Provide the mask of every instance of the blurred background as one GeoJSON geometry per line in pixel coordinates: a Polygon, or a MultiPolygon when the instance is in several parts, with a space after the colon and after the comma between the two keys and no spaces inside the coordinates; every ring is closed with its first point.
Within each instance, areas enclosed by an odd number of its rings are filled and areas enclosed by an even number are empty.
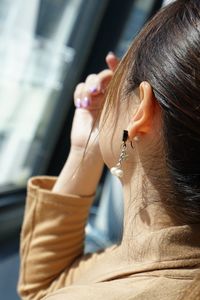
{"type": "Polygon", "coordinates": [[[97,72],[105,68],[105,56],[110,51],[114,51],[119,57],[123,55],[131,41],[145,23],[163,4],[163,0],[37,0],[0,0],[0,141],[0,299],[9,300],[17,300],[16,286],[18,275],[19,257],[18,253],[19,241],[19,235],[23,214],[25,200],[27,179],[31,176],[41,174],[58,175],[67,156],[69,149],[69,136],[74,109],[73,104],[73,91],[77,83],[84,80],[88,74],[97,72]]]}

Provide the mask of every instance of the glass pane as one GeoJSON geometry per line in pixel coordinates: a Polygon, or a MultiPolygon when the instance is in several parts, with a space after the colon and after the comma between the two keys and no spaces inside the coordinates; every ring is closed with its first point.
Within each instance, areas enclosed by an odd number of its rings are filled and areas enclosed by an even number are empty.
{"type": "Polygon", "coordinates": [[[134,37],[136,36],[143,26],[147,20],[155,2],[155,0],[147,0],[149,1],[143,0],[137,0],[133,2],[133,7],[121,37],[116,51],[117,54],[120,58],[125,53],[134,37]]]}
{"type": "Polygon", "coordinates": [[[19,0],[12,1],[4,0],[0,0],[0,28],[1,32],[0,41],[0,171],[0,189],[6,185],[23,186],[28,177],[32,175],[33,168],[38,152],[42,157],[41,149],[41,145],[46,132],[46,128],[51,121],[54,110],[63,85],[64,78],[75,55],[75,50],[66,46],[79,12],[80,6],[84,0],[61,0],[57,1],[49,0],[31,0],[33,1],[19,0]]]}

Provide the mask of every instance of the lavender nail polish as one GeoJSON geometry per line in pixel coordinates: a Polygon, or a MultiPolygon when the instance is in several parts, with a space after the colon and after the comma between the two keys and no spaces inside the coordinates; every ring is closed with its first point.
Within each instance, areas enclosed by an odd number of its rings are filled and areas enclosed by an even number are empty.
{"type": "Polygon", "coordinates": [[[98,88],[96,87],[93,87],[89,88],[89,91],[92,93],[96,93],[98,90],[98,88]]]}
{"type": "Polygon", "coordinates": [[[86,97],[82,100],[82,104],[81,102],[83,108],[87,108],[90,104],[90,100],[86,97]]]}
{"type": "Polygon", "coordinates": [[[81,108],[81,99],[79,98],[78,97],[75,101],[75,105],[77,108],[81,108]]]}

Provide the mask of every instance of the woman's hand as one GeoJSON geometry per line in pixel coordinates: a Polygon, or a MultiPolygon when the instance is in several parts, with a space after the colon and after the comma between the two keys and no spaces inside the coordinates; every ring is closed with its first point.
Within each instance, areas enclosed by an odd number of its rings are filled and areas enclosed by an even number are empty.
{"type": "Polygon", "coordinates": [[[103,71],[98,74],[89,75],[84,83],[80,83],[76,88],[74,95],[74,102],[76,107],[71,134],[71,147],[69,155],[65,165],[53,189],[53,192],[64,194],[73,194],[87,196],[95,193],[103,168],[103,162],[99,148],[98,137],[98,120],[104,101],[104,93],[113,75],[113,73],[118,64],[118,60],[113,53],[109,53],[106,58],[106,61],[109,69],[103,71]]]}
{"type": "Polygon", "coordinates": [[[105,100],[104,97],[104,93],[113,75],[113,73],[118,64],[118,60],[114,54],[110,53],[106,56],[106,61],[109,68],[103,71],[98,74],[92,74],[88,76],[85,82],[78,84],[75,90],[74,97],[74,102],[76,107],[71,134],[71,148],[79,148],[85,149],[86,145],[87,145],[88,150],[98,150],[98,121],[100,114],[102,108],[105,100]]]}
{"type": "Polygon", "coordinates": [[[87,144],[87,150],[97,149],[98,145],[98,120],[104,101],[104,93],[106,88],[112,77],[113,73],[111,70],[105,70],[101,72],[102,73],[89,75],[84,83],[80,83],[77,87],[74,94],[74,101],[76,108],[74,116],[71,134],[71,148],[80,148],[85,149],[87,144]]]}

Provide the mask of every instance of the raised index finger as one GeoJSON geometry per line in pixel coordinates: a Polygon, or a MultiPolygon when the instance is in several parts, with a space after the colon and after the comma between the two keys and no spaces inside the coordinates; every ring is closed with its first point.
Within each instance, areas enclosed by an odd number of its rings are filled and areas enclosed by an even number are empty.
{"type": "Polygon", "coordinates": [[[106,57],[106,62],[110,70],[115,71],[115,70],[117,67],[120,61],[113,52],[109,52],[106,57]]]}

